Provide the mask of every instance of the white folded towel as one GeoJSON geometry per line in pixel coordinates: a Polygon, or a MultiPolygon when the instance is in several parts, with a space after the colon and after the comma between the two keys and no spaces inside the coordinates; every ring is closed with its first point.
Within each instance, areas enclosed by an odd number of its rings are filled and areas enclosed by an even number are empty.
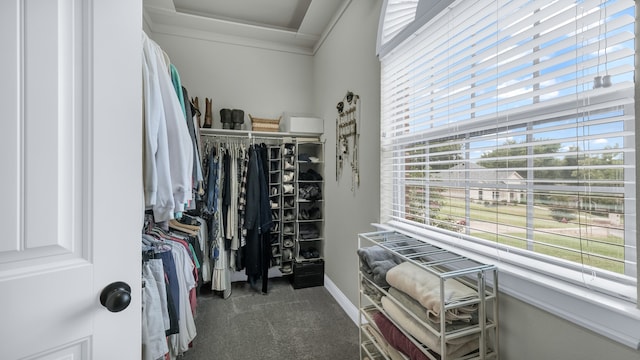
{"type": "MultiPolygon", "coordinates": [[[[393,287],[405,293],[417,301],[428,310],[427,312],[431,319],[439,322],[440,314],[442,307],[440,289],[440,278],[410,262],[405,262],[387,271],[386,281],[393,287]]],[[[454,279],[446,279],[444,287],[444,305],[454,302],[477,298],[477,292],[473,289],[465,285],[454,279]]],[[[474,311],[474,307],[465,307],[446,312],[445,317],[447,321],[458,320],[463,320],[470,321],[472,316],[468,313],[474,311]]]]}

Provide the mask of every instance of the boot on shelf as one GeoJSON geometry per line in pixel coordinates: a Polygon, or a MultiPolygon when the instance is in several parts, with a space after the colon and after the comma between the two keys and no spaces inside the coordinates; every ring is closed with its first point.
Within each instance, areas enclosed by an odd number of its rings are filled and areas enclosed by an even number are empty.
{"type": "Polygon", "coordinates": [[[195,109],[195,111],[198,127],[203,127],[203,125],[201,121],[201,113],[199,103],[199,98],[196,96],[195,98],[191,98],[191,102],[195,109]]]}
{"type": "Polygon", "coordinates": [[[240,131],[244,122],[244,111],[242,110],[237,109],[233,109],[231,113],[231,116],[233,124],[233,128],[240,131]]]}
{"type": "Polygon", "coordinates": [[[225,108],[220,110],[220,117],[223,129],[233,129],[233,125],[231,116],[232,112],[230,109],[225,108]]]}
{"type": "Polygon", "coordinates": [[[205,122],[203,126],[205,128],[211,128],[212,126],[212,109],[211,111],[212,103],[212,99],[206,98],[205,99],[205,104],[206,108],[205,115],[205,122]]]}

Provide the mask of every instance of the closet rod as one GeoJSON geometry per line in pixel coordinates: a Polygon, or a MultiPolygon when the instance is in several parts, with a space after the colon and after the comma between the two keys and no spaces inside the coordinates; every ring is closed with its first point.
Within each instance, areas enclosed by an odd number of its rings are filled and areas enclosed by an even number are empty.
{"type": "Polygon", "coordinates": [[[206,134],[201,134],[201,136],[211,137],[222,138],[227,138],[234,137],[232,138],[253,139],[277,140],[279,138],[275,137],[261,136],[257,136],[249,134],[238,135],[234,134],[208,134],[204,133],[206,134]]]}
{"type": "Polygon", "coordinates": [[[209,128],[200,128],[201,137],[202,136],[225,137],[223,136],[245,138],[253,139],[251,138],[266,139],[278,139],[301,138],[312,138],[320,140],[321,134],[302,133],[280,132],[270,132],[246,130],[213,129],[209,128]]]}

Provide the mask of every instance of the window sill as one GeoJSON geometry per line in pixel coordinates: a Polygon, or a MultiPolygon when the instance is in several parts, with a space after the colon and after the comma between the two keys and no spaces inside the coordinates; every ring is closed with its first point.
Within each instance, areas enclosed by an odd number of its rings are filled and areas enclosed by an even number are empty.
{"type": "Polygon", "coordinates": [[[394,230],[419,239],[423,239],[443,248],[482,262],[495,263],[499,270],[499,287],[500,291],[605,337],[636,350],[640,350],[640,309],[632,302],[610,296],[554,277],[513,265],[503,260],[506,254],[498,254],[495,249],[480,244],[467,242],[451,236],[397,222],[390,222],[386,224],[373,224],[378,228],[384,230],[394,230]]]}

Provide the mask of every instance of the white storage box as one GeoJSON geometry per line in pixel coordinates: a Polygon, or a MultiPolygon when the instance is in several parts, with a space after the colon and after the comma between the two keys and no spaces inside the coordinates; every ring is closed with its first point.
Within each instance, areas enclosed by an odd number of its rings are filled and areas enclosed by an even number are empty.
{"type": "Polygon", "coordinates": [[[283,119],[280,124],[280,130],[283,132],[295,133],[299,133],[322,134],[324,131],[324,123],[323,119],[307,115],[303,115],[291,114],[284,113],[283,119]]]}

